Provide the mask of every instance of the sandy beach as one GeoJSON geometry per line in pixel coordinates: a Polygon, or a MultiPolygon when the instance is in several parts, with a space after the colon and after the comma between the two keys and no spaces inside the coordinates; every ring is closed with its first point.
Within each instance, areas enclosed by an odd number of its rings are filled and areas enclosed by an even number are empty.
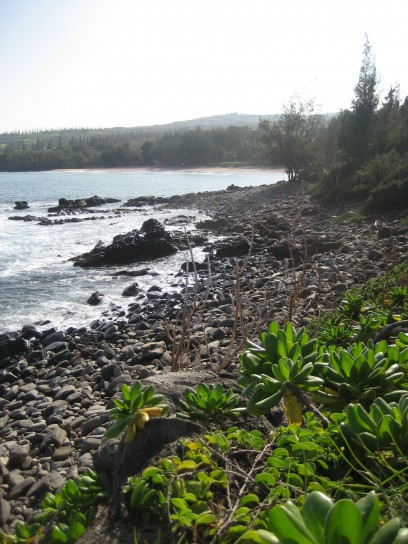
{"type": "Polygon", "coordinates": [[[140,167],[118,168],[105,168],[83,169],[58,169],[53,171],[58,172],[71,172],[75,171],[84,172],[98,172],[137,173],[160,172],[168,172],[192,174],[192,173],[215,174],[260,174],[277,173],[282,172],[282,176],[286,176],[285,172],[283,168],[248,167],[235,167],[203,166],[201,167],[171,168],[169,167],[140,167]]]}

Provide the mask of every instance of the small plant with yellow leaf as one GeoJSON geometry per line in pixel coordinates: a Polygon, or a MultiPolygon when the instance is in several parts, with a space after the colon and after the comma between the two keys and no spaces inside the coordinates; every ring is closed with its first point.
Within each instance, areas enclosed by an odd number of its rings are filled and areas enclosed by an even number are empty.
{"type": "Polygon", "coordinates": [[[130,443],[135,437],[138,429],[143,429],[146,423],[153,417],[158,417],[165,414],[169,411],[169,406],[162,403],[164,396],[155,394],[154,386],[142,386],[140,382],[136,381],[131,389],[126,383],[122,387],[122,399],[112,399],[116,407],[110,411],[110,418],[117,421],[105,433],[105,438],[115,438],[126,429],[125,439],[125,443],[130,443]]]}
{"type": "Polygon", "coordinates": [[[289,423],[302,424],[302,404],[311,407],[310,399],[303,394],[318,391],[323,385],[323,380],[316,375],[324,364],[324,350],[320,348],[316,340],[311,340],[304,329],[296,330],[290,322],[281,330],[277,322],[272,322],[267,333],[261,334],[261,347],[249,341],[246,351],[240,356],[241,374],[237,384],[244,388],[242,395],[248,399],[247,409],[251,415],[262,415],[267,413],[282,400],[289,423]]]}

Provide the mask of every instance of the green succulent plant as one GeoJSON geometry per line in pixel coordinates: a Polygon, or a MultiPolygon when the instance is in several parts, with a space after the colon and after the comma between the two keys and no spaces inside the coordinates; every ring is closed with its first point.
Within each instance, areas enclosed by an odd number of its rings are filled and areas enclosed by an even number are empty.
{"type": "Polygon", "coordinates": [[[145,523],[149,522],[153,518],[160,519],[164,519],[166,500],[166,489],[169,479],[159,467],[149,467],[144,470],[140,476],[129,477],[127,483],[124,487],[124,491],[129,499],[129,505],[139,520],[145,523]]]}
{"type": "Polygon", "coordinates": [[[249,413],[253,415],[259,415],[266,414],[283,399],[289,422],[300,424],[301,420],[302,409],[296,397],[296,393],[302,391],[310,392],[318,390],[323,385],[323,380],[316,376],[323,362],[322,355],[325,349],[318,346],[318,341],[310,339],[304,328],[296,330],[290,322],[281,330],[277,322],[272,322],[269,327],[268,332],[260,335],[262,347],[251,342],[247,342],[247,350],[240,356],[241,374],[237,384],[244,388],[243,396],[249,399],[247,406],[249,413]]]}
{"type": "Polygon", "coordinates": [[[165,414],[169,411],[169,406],[162,403],[164,396],[155,394],[154,386],[142,386],[140,382],[136,381],[131,389],[126,383],[122,387],[122,399],[112,399],[116,407],[110,411],[110,418],[117,421],[105,433],[105,438],[114,438],[126,429],[125,439],[125,443],[130,443],[135,437],[138,428],[142,430],[151,417],[158,417],[165,414]]]}
{"type": "MultiPolygon", "coordinates": [[[[399,518],[394,518],[380,527],[380,508],[378,498],[373,491],[355,503],[348,499],[342,499],[334,503],[325,495],[317,491],[308,494],[300,511],[290,500],[285,504],[273,507],[268,514],[266,520],[268,529],[259,529],[254,531],[259,540],[252,539],[260,544],[393,544],[402,544],[408,542],[408,529],[402,529],[399,518]]],[[[249,538],[253,532],[245,535],[249,538]]]]}
{"type": "Polygon", "coordinates": [[[408,334],[401,332],[400,332],[395,342],[396,346],[401,350],[405,350],[405,348],[408,348],[408,334]]]}
{"type": "Polygon", "coordinates": [[[352,327],[355,334],[354,333],[353,342],[359,342],[361,341],[366,342],[370,339],[374,338],[378,332],[380,328],[384,327],[387,323],[388,316],[383,313],[377,312],[372,315],[360,315],[357,323],[352,327]]]}
{"type": "Polygon", "coordinates": [[[278,363],[283,357],[293,360],[301,358],[305,364],[314,360],[318,354],[318,342],[310,338],[303,327],[297,331],[290,322],[281,330],[277,322],[272,322],[269,327],[267,332],[260,334],[261,346],[249,341],[247,343],[247,350],[239,356],[241,376],[238,381],[239,385],[244,386],[248,385],[253,379],[253,375],[265,374],[271,377],[273,376],[272,365],[278,363]]]}
{"type": "Polygon", "coordinates": [[[329,349],[329,355],[328,364],[321,367],[321,374],[324,381],[325,392],[319,391],[314,397],[317,402],[332,404],[340,409],[354,400],[364,404],[369,404],[379,397],[389,400],[397,400],[402,394],[408,390],[408,385],[406,377],[406,368],[408,360],[408,349],[401,350],[395,345],[389,347],[385,340],[374,345],[370,339],[366,345],[362,343],[354,344],[347,349],[329,349]]]}
{"type": "Polygon", "coordinates": [[[408,393],[401,396],[398,403],[393,402],[389,403],[380,398],[376,399],[370,408],[368,413],[361,404],[349,404],[346,410],[347,420],[339,425],[343,433],[347,438],[352,440],[352,444],[365,447],[368,451],[379,451],[384,450],[397,452],[401,454],[408,451],[408,393]]]}
{"type": "Polygon", "coordinates": [[[196,389],[189,387],[183,391],[184,399],[179,399],[179,405],[184,411],[176,415],[182,418],[203,421],[219,421],[227,417],[236,417],[246,409],[238,406],[240,400],[239,395],[230,390],[225,392],[220,384],[214,385],[212,384],[208,385],[203,383],[198,385],[196,389]]]}
{"type": "Polygon", "coordinates": [[[340,310],[341,315],[349,319],[356,319],[358,318],[363,307],[364,302],[364,298],[361,292],[351,292],[346,293],[340,305],[339,312],[340,310]]]}
{"type": "Polygon", "coordinates": [[[408,291],[407,287],[403,286],[394,286],[390,291],[387,297],[387,302],[391,305],[397,307],[402,307],[408,303],[408,291]]]}
{"type": "MultiPolygon", "coordinates": [[[[264,374],[257,375],[253,375],[253,379],[243,391],[243,395],[249,399],[247,406],[249,413],[253,415],[261,415],[268,412],[283,399],[287,414],[290,410],[290,403],[295,411],[299,412],[299,408],[296,404],[295,391],[304,391],[311,392],[319,390],[323,384],[323,380],[313,375],[315,365],[313,362],[305,363],[302,358],[298,358],[294,361],[287,357],[282,357],[278,363],[272,364],[271,369],[272,376],[264,374]]],[[[294,415],[290,420],[299,420],[299,416],[294,415]]]]}
{"type": "Polygon", "coordinates": [[[0,528],[0,542],[3,544],[36,544],[39,540],[40,536],[42,532],[41,525],[38,523],[29,524],[26,522],[17,521],[14,527],[14,534],[6,534],[0,528]]]}
{"type": "Polygon", "coordinates": [[[322,343],[329,345],[344,345],[350,343],[353,336],[353,329],[350,323],[339,322],[339,324],[336,319],[334,322],[332,321],[327,322],[323,328],[320,333],[320,339],[322,343]]]}

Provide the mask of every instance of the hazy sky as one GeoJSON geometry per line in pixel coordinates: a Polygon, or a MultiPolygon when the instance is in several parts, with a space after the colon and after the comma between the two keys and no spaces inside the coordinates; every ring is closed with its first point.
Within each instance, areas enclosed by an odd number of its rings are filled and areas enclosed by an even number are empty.
{"type": "Polygon", "coordinates": [[[315,98],[324,113],[350,107],[361,64],[364,34],[368,35],[381,79],[380,89],[385,93],[391,85],[400,84],[402,98],[408,94],[407,56],[408,52],[408,0],[343,0],[0,0],[0,132],[44,128],[139,126],[234,112],[258,114],[279,113],[283,103],[295,94],[315,98]]]}

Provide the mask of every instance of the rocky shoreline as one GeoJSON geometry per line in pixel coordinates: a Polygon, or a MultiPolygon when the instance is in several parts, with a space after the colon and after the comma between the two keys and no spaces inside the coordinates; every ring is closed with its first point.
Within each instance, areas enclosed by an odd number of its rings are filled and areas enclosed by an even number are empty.
{"type": "Polygon", "coordinates": [[[246,339],[257,340],[259,333],[273,320],[284,322],[291,318],[298,326],[308,324],[326,310],[334,307],[345,291],[374,277],[407,258],[408,227],[400,225],[397,215],[364,218],[361,222],[340,220],[343,213],[355,214],[351,206],[331,207],[311,200],[308,187],[283,183],[243,189],[232,186],[225,191],[184,195],[168,198],[160,205],[171,208],[195,208],[206,212],[212,219],[195,225],[204,238],[210,234],[223,235],[223,240],[208,247],[208,260],[203,263],[187,262],[177,274],[185,279],[185,287],[181,293],[171,294],[153,289],[143,301],[135,300],[114,319],[94,321],[89,327],[39,331],[30,325],[0,340],[0,526],[6,530],[17,520],[30,520],[45,492],[57,490],[67,480],[93,466],[93,457],[104,442],[103,436],[108,424],[112,399],[124,383],[132,383],[137,379],[150,381],[174,405],[182,387],[201,381],[214,382],[221,380],[233,387],[237,356],[246,339]],[[7,343],[9,351],[1,350],[7,343]]]}

